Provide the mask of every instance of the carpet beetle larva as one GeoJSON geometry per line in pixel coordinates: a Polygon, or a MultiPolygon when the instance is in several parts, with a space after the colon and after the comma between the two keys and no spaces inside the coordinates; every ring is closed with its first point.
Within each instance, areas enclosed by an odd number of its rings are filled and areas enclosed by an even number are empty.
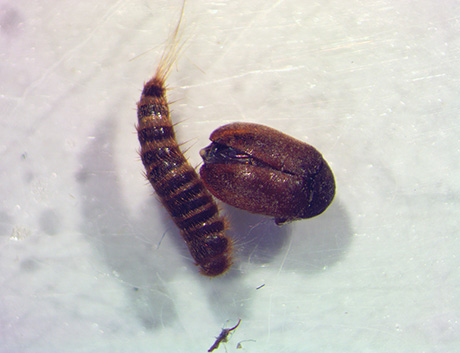
{"type": "Polygon", "coordinates": [[[195,170],[189,163],[181,151],[176,139],[167,101],[165,81],[179,51],[177,36],[179,27],[180,20],[167,48],[164,52],[153,78],[148,81],[144,86],[138,106],[138,123],[137,127],[138,137],[141,146],[140,155],[146,170],[146,176],[157,193],[163,204],[180,230],[181,234],[202,274],[209,276],[217,276],[228,270],[232,263],[232,240],[225,234],[226,226],[226,221],[219,213],[217,204],[206,188],[195,170]]]}

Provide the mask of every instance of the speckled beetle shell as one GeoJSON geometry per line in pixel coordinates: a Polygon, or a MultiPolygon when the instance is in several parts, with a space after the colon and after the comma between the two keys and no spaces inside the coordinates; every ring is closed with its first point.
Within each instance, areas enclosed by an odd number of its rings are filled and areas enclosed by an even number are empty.
{"type": "Polygon", "coordinates": [[[314,147],[269,127],[263,125],[250,123],[233,123],[219,128],[212,133],[210,137],[212,144],[200,152],[205,164],[200,169],[201,176],[206,186],[214,196],[224,202],[233,206],[250,212],[274,217],[277,224],[316,216],[322,213],[332,202],[335,192],[335,184],[334,177],[330,168],[322,156],[314,147]]]}

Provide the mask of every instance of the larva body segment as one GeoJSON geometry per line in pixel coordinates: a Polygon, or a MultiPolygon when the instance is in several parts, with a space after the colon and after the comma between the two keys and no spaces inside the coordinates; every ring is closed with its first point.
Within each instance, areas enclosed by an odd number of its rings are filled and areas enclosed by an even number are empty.
{"type": "MultiPolygon", "coordinates": [[[[217,276],[228,270],[232,263],[232,243],[230,238],[225,235],[226,225],[225,219],[219,215],[217,204],[205,187],[194,168],[189,164],[179,147],[171,120],[166,94],[165,80],[177,54],[177,45],[171,45],[165,52],[153,78],[145,84],[138,106],[138,123],[137,127],[138,137],[141,146],[140,155],[146,170],[146,176],[160,198],[162,203],[180,230],[181,234],[202,274],[209,276],[217,276]]],[[[176,29],[174,37],[178,34],[176,29]]]]}

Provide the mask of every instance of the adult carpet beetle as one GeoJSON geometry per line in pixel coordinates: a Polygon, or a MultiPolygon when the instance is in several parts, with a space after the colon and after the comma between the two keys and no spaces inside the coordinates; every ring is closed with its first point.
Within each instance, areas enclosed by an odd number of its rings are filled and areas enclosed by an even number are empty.
{"type": "Polygon", "coordinates": [[[226,203],[238,208],[254,213],[275,217],[275,221],[278,225],[291,221],[313,217],[322,213],[332,202],[335,192],[335,182],[333,174],[329,166],[322,156],[314,147],[269,127],[259,124],[238,122],[222,126],[210,135],[211,145],[200,151],[204,163],[200,170],[200,174],[208,190],[217,198],[226,203]]]}

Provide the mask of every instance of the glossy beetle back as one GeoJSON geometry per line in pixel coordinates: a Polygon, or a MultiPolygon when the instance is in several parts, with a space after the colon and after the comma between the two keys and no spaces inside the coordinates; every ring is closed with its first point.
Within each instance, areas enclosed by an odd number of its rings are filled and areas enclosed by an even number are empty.
{"type": "Polygon", "coordinates": [[[231,205],[251,212],[274,217],[277,224],[295,220],[313,217],[323,212],[333,200],[335,192],[335,184],[334,177],[330,168],[319,152],[313,147],[276,130],[262,125],[249,123],[233,123],[219,128],[212,133],[210,138],[213,143],[201,152],[204,163],[200,171],[201,176],[206,186],[215,197],[231,205]]]}

